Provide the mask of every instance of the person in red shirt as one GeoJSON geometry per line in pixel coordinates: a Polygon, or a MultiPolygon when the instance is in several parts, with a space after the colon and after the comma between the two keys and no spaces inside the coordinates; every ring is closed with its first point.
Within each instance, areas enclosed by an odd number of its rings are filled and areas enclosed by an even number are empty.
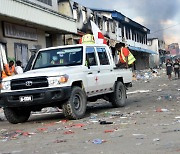
{"type": "Polygon", "coordinates": [[[118,52],[119,58],[119,62],[118,66],[120,64],[122,66],[128,68],[128,61],[129,51],[127,47],[126,48],[124,43],[117,43],[115,46],[115,47],[118,52]]]}

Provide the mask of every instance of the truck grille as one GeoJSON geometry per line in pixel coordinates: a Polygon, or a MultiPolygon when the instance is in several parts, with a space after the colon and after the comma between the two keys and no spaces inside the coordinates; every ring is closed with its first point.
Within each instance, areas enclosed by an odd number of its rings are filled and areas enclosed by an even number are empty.
{"type": "Polygon", "coordinates": [[[12,80],[11,83],[11,90],[17,90],[26,89],[39,88],[44,87],[48,87],[48,82],[47,77],[32,77],[32,78],[16,79],[12,80]]]}

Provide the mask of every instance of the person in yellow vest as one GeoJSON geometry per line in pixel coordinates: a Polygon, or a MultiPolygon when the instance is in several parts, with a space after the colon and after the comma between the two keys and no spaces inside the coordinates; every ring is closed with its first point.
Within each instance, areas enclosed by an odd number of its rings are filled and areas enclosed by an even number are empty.
{"type": "Polygon", "coordinates": [[[2,79],[8,77],[8,76],[12,76],[15,72],[15,70],[14,61],[10,61],[9,64],[4,65],[4,70],[2,72],[2,79]]]}
{"type": "Polygon", "coordinates": [[[67,60],[64,56],[64,55],[55,56],[57,55],[53,56],[52,59],[51,64],[55,64],[53,65],[58,64],[64,65],[62,64],[67,64],[67,60]],[[58,57],[59,57],[59,58],[58,59],[58,57]]]}
{"type": "Polygon", "coordinates": [[[83,37],[79,40],[79,44],[95,44],[94,36],[92,34],[91,30],[87,30],[86,34],[82,36],[83,37]]]}
{"type": "Polygon", "coordinates": [[[124,67],[128,68],[128,65],[132,65],[136,59],[135,58],[129,50],[125,45],[124,43],[117,43],[115,47],[118,52],[119,60],[119,64],[124,67]]]}

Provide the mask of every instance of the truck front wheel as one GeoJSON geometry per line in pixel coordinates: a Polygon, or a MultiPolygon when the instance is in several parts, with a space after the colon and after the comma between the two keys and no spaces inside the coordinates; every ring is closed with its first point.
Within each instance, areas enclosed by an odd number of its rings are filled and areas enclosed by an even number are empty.
{"type": "Polygon", "coordinates": [[[62,105],[63,112],[66,118],[74,120],[78,119],[83,118],[84,114],[85,116],[87,101],[86,95],[85,93],[82,89],[82,88],[75,86],[76,87],[72,87],[71,95],[67,102],[62,105]]]}
{"type": "Polygon", "coordinates": [[[115,84],[114,92],[111,94],[110,95],[109,99],[113,106],[116,107],[121,107],[125,106],[126,100],[126,89],[123,83],[119,81],[118,80],[115,84]]]}
{"type": "Polygon", "coordinates": [[[21,123],[25,122],[29,119],[31,111],[19,108],[4,108],[4,113],[6,118],[10,123],[14,124],[21,123]]]}

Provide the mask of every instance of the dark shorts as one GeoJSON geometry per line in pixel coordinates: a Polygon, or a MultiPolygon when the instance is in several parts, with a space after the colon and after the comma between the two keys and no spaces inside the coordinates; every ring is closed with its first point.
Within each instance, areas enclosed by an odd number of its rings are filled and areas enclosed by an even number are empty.
{"type": "Polygon", "coordinates": [[[167,75],[171,75],[172,71],[173,70],[167,70],[167,75]]]}

